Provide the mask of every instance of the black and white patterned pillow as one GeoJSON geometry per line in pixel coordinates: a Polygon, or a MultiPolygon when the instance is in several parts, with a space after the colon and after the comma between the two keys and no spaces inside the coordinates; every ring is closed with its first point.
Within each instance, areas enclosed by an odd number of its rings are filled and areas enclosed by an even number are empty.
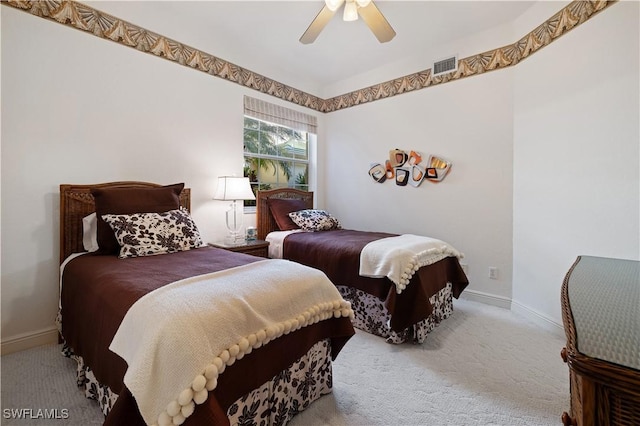
{"type": "Polygon", "coordinates": [[[193,249],[204,246],[198,229],[187,210],[182,208],[161,213],[112,214],[101,216],[111,227],[121,248],[118,258],[126,258],[171,253],[193,249]]]}
{"type": "Polygon", "coordinates": [[[341,225],[337,219],[327,212],[323,210],[307,209],[289,213],[289,216],[295,224],[305,231],[324,231],[336,229],[342,229],[341,225]]]}

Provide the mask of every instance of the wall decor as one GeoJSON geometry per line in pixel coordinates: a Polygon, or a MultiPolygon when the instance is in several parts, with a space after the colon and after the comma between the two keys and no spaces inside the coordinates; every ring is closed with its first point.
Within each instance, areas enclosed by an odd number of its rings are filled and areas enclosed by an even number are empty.
{"type": "Polygon", "coordinates": [[[1,0],[0,5],[13,7],[39,17],[53,21],[114,42],[241,85],[292,103],[324,113],[328,113],[375,101],[517,65],[525,59],[618,1],[614,0],[574,0],[537,27],[513,43],[494,49],[459,59],[457,71],[434,77],[430,68],[326,99],[308,93],[249,70],[208,53],[95,9],[88,5],[72,0],[49,0],[45,1],[23,0],[1,0]]]}
{"type": "Polygon", "coordinates": [[[426,175],[426,172],[421,166],[417,165],[413,165],[411,169],[411,174],[409,182],[411,186],[416,187],[420,186],[426,175]]]}
{"type": "Polygon", "coordinates": [[[410,151],[409,158],[409,163],[410,165],[415,166],[419,164],[422,160],[422,156],[418,153],[414,151],[410,151]]]}
{"type": "Polygon", "coordinates": [[[376,183],[383,183],[388,180],[395,180],[396,186],[406,186],[419,187],[425,179],[435,183],[442,181],[451,169],[451,162],[439,156],[429,155],[424,163],[422,154],[417,151],[412,150],[408,153],[404,150],[396,148],[389,151],[389,159],[385,160],[384,167],[381,162],[375,163],[371,163],[368,173],[376,183]]]}
{"type": "Polygon", "coordinates": [[[405,151],[398,149],[394,149],[389,152],[389,160],[392,167],[400,167],[405,164],[405,163],[408,159],[408,155],[405,151]]]}
{"type": "Polygon", "coordinates": [[[373,164],[372,164],[369,170],[369,174],[376,182],[380,183],[384,182],[387,178],[386,173],[386,169],[379,163],[375,163],[373,164]]]}
{"type": "Polygon", "coordinates": [[[406,186],[409,180],[410,173],[410,169],[403,167],[397,167],[395,168],[396,180],[396,185],[401,186],[406,186]]]}
{"type": "Polygon", "coordinates": [[[385,161],[386,177],[388,179],[393,179],[395,176],[394,168],[391,166],[391,162],[388,160],[385,161]]]}
{"type": "Polygon", "coordinates": [[[429,158],[427,163],[430,168],[434,169],[435,173],[435,176],[429,176],[428,179],[435,182],[438,182],[444,179],[444,178],[449,171],[451,167],[451,163],[441,158],[432,155],[429,158]]]}

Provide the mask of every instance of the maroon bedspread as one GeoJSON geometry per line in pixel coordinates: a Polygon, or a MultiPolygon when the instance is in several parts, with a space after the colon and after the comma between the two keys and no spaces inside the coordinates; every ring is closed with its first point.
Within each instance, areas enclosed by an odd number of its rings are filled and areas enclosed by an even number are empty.
{"type": "MultiPolygon", "coordinates": [[[[133,303],[145,294],[157,288],[187,277],[218,271],[265,259],[210,247],[204,247],[199,249],[165,255],[124,259],[119,259],[115,256],[101,256],[83,255],[69,262],[64,271],[61,299],[62,307],[62,336],[76,354],[82,356],[85,362],[93,371],[98,381],[107,386],[120,396],[104,424],[123,425],[144,424],[135,404],[135,400],[124,386],[122,381],[127,367],[126,362],[108,349],[110,343],[126,313],[133,303]]],[[[334,358],[354,332],[347,317],[323,321],[282,337],[252,352],[227,369],[220,377],[218,386],[205,404],[198,406],[194,414],[187,419],[184,425],[217,424],[227,424],[226,410],[231,403],[287,367],[309,350],[314,343],[325,338],[332,338],[332,354],[334,358]]]]}
{"type": "Polygon", "coordinates": [[[400,295],[396,293],[394,284],[387,278],[372,278],[359,276],[360,254],[365,245],[372,241],[397,235],[387,233],[350,230],[342,230],[292,233],[285,238],[283,246],[283,257],[323,271],[334,284],[353,287],[375,296],[385,301],[385,305],[391,316],[391,329],[400,332],[413,324],[427,318],[432,313],[432,307],[429,301],[430,297],[445,287],[448,282],[452,283],[454,297],[458,297],[468,284],[468,280],[456,257],[449,257],[433,264],[423,267],[414,275],[406,289],[400,295]]]}

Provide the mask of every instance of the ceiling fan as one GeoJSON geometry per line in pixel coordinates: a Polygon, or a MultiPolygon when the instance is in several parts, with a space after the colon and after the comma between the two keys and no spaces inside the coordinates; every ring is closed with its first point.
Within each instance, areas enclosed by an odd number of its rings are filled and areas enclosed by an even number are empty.
{"type": "Polygon", "coordinates": [[[312,22],[300,39],[300,43],[307,44],[312,43],[334,15],[339,8],[344,4],[343,21],[354,21],[358,19],[359,14],[364,21],[381,43],[387,42],[393,39],[396,33],[379,10],[372,0],[325,0],[325,5],[312,22]]]}

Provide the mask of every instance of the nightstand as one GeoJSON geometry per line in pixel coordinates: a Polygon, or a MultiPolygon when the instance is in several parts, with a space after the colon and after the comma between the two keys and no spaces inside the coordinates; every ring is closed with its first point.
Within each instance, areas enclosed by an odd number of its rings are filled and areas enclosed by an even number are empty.
{"type": "Polygon", "coordinates": [[[254,240],[252,241],[242,241],[236,244],[230,244],[223,242],[209,243],[210,246],[216,247],[235,252],[238,252],[266,258],[268,257],[268,250],[269,242],[262,240],[254,240]]]}

